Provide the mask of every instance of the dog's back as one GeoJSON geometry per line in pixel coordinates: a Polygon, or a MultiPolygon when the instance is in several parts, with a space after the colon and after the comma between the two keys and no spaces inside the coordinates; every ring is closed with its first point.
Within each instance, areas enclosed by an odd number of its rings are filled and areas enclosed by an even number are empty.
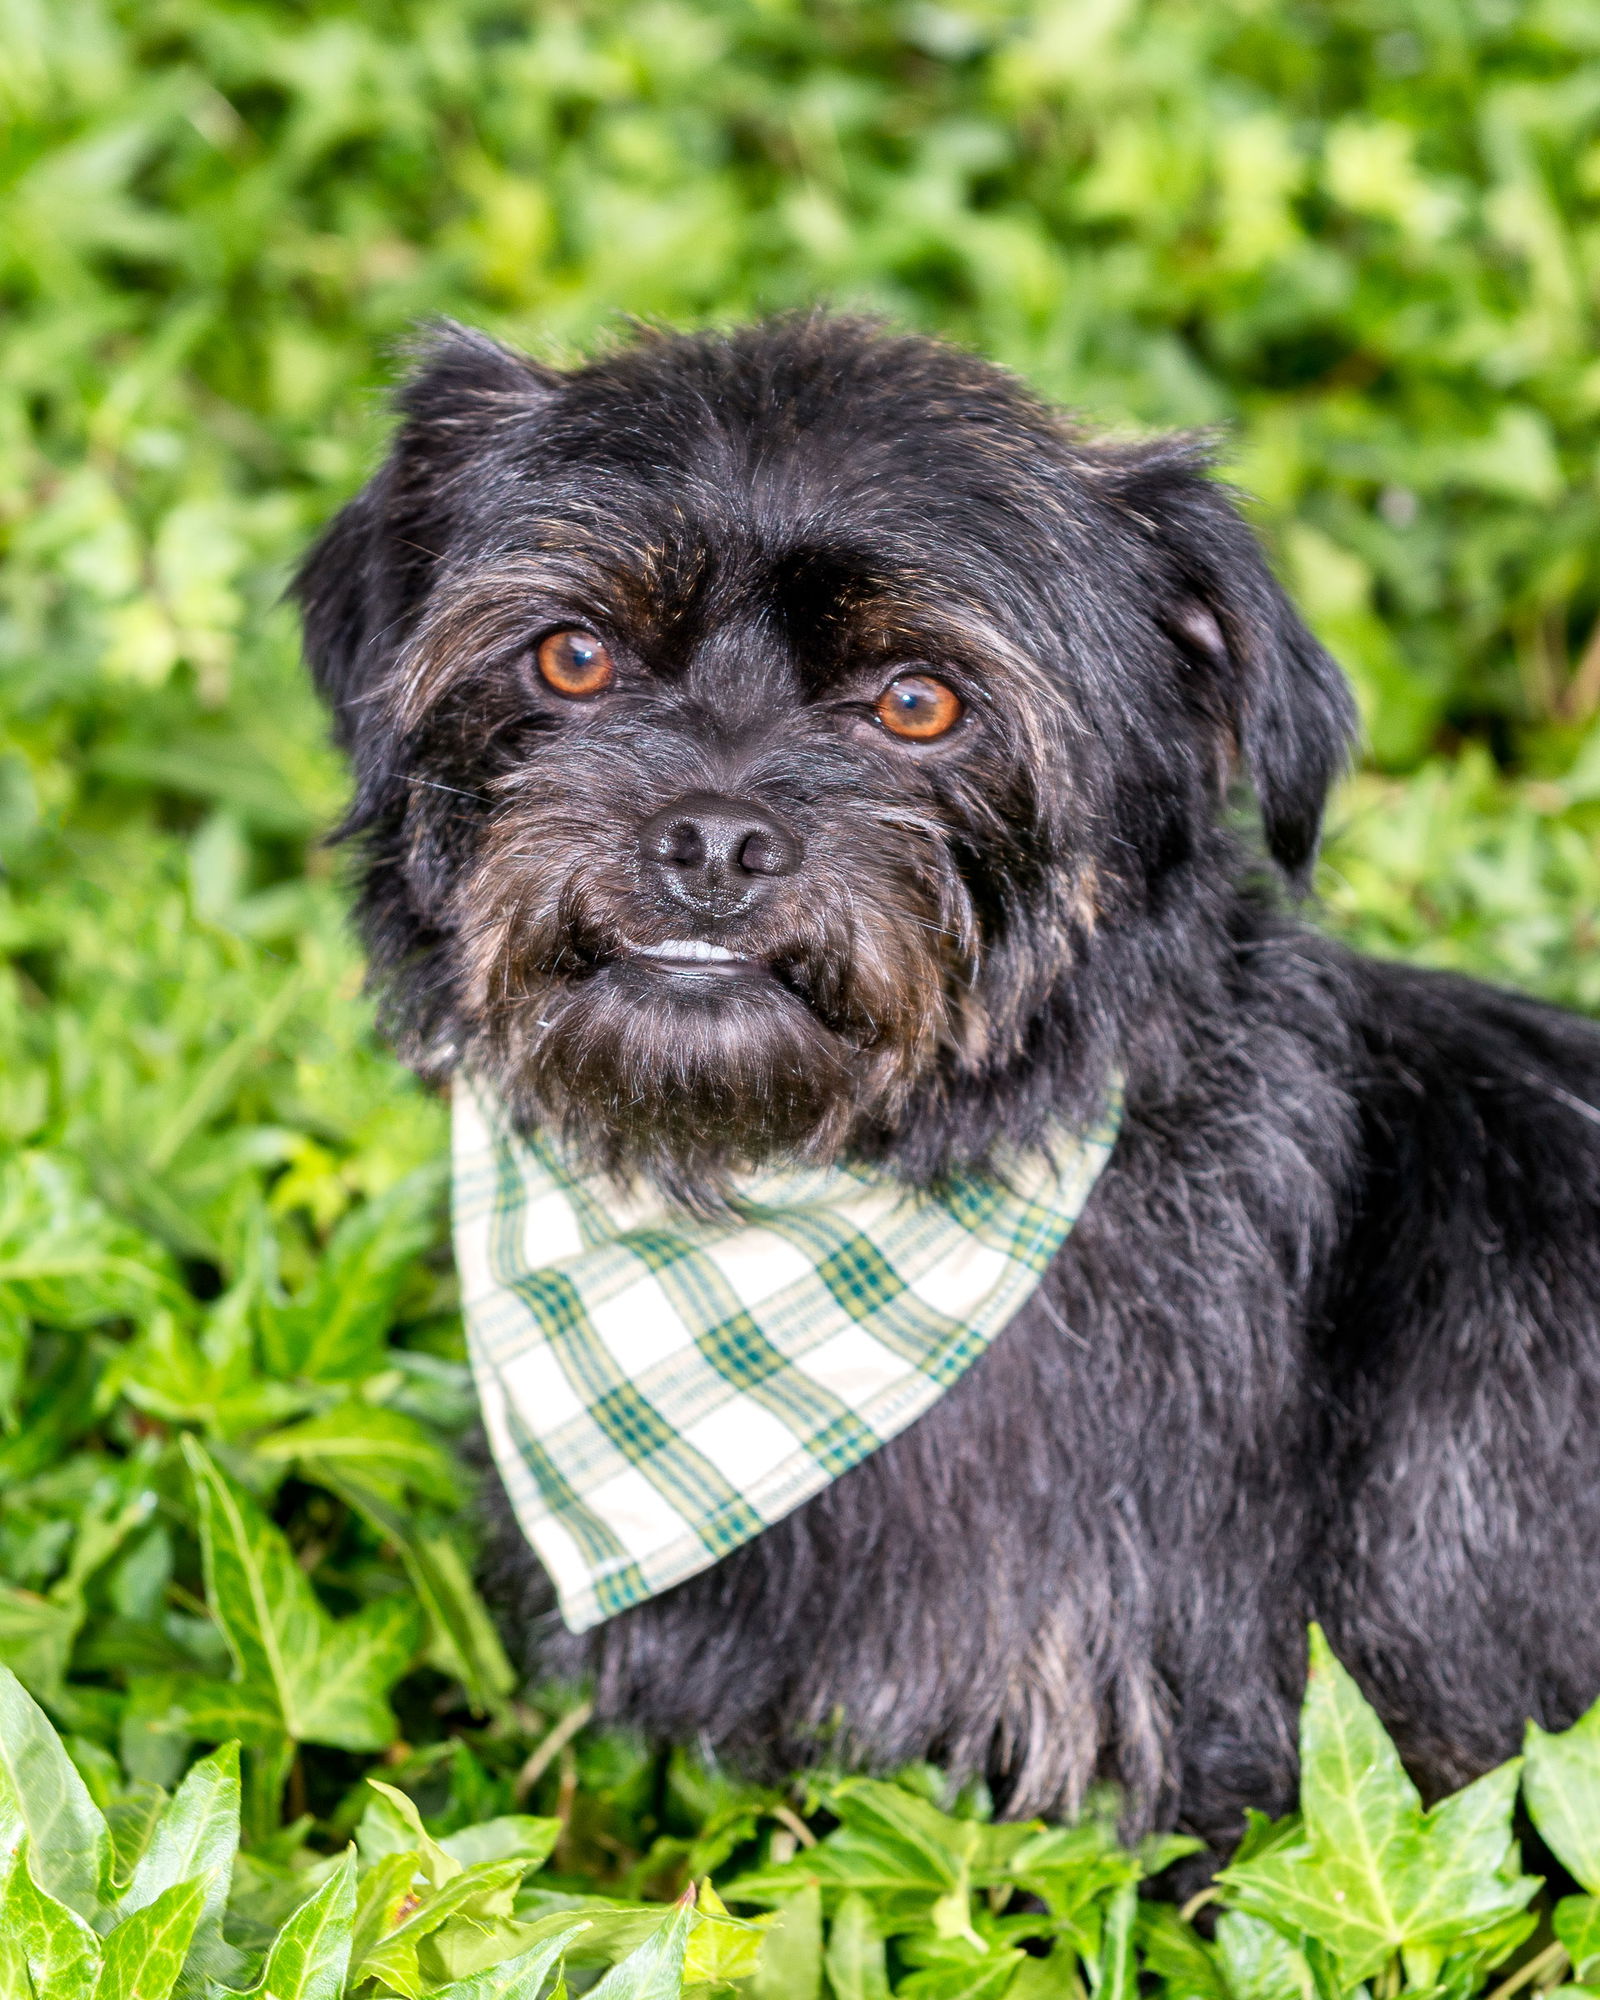
{"type": "Polygon", "coordinates": [[[1600,1694],[1600,1030],[1572,1014],[1461,978],[1373,962],[1355,965],[1363,1176],[1324,1344],[1340,1494],[1322,1566],[1318,1605],[1412,1761],[1440,1787],[1452,1787],[1516,1751],[1526,1718],[1564,1727],[1600,1694]]]}

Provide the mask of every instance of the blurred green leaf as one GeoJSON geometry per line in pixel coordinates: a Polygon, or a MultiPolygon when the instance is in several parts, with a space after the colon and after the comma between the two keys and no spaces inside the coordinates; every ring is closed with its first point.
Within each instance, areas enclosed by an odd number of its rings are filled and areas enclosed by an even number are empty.
{"type": "Polygon", "coordinates": [[[1523,1786],[1528,1808],[1539,1833],[1578,1882],[1593,1895],[1600,1894],[1600,1705],[1599,1701],[1567,1731],[1549,1734],[1530,1721],[1525,1745],[1523,1786]]]}
{"type": "Polygon", "coordinates": [[[282,1536],[238,1487],[224,1477],[195,1439],[184,1438],[184,1449],[199,1499],[209,1598],[233,1655],[238,1679],[250,1695],[277,1709],[285,1734],[297,1741],[326,1742],[349,1750],[379,1750],[394,1738],[395,1726],[386,1695],[416,1648],[418,1622],[413,1607],[399,1600],[379,1600],[343,1621],[325,1613],[282,1536]]]}
{"type": "Polygon", "coordinates": [[[830,1987],[836,2000],[888,2000],[889,1992],[884,1943],[875,1922],[870,1900],[857,1890],[842,1896],[829,1926],[824,1962],[830,1987]]]}
{"type": "Polygon", "coordinates": [[[1589,1982],[1600,1963],[1600,1899],[1592,1896],[1571,1896],[1563,1898],[1556,1904],[1552,1920],[1555,1935],[1569,1956],[1573,1978],[1580,1983],[1589,1982]]]}
{"type": "Polygon", "coordinates": [[[45,1893],[67,1905],[78,1917],[92,1920],[102,1906],[110,1880],[110,1839],[106,1823],[46,1717],[10,1671],[0,1665],[0,1856],[15,1850],[19,1841],[27,1840],[31,1874],[45,1893]]]}
{"type": "Polygon", "coordinates": [[[647,1940],[615,1965],[590,1991],[591,2000],[676,2000],[682,1989],[685,1957],[693,1918],[691,1903],[685,1898],[647,1940]]]}

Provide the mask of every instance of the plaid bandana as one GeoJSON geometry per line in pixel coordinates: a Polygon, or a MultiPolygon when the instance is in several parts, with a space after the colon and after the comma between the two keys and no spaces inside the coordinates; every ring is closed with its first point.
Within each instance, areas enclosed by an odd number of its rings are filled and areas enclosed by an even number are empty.
{"type": "Polygon", "coordinates": [[[913,1422],[973,1363],[1021,1306],[1076,1221],[1116,1139],[1120,1102],[1086,1135],[1056,1135],[1052,1153],[1019,1160],[1006,1180],[971,1177],[924,1196],[870,1169],[785,1167],[747,1175],[737,1186],[737,1215],[708,1222],[684,1215],[650,1191],[621,1196],[611,1182],[576,1170],[546,1135],[522,1139],[482,1085],[460,1077],[454,1100],[454,1234],[472,1362],[491,1446],[518,1520],[554,1583],[565,1623],[576,1633],[703,1570],[771,1525],[913,1422]]]}

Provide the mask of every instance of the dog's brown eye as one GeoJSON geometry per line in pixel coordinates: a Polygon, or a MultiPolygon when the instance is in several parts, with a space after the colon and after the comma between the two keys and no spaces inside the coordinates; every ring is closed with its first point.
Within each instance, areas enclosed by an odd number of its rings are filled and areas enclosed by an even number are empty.
{"type": "Polygon", "coordinates": [[[875,712],[879,720],[891,734],[906,740],[929,741],[945,735],[961,718],[965,708],[959,697],[944,683],[928,675],[908,674],[897,677],[875,703],[875,712]]]}
{"type": "Polygon", "coordinates": [[[591,697],[604,691],[614,678],[614,664],[606,648],[594,634],[578,629],[566,629],[549,635],[537,647],[537,663],[540,676],[554,691],[569,698],[591,697]]]}

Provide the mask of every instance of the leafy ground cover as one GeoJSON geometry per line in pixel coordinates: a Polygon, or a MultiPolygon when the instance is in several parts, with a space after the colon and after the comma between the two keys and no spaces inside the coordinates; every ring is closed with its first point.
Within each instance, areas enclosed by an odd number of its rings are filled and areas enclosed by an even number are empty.
{"type": "MultiPolygon", "coordinates": [[[[1140,1887],[1199,1844],[1170,1834],[1127,1849],[1116,1836],[1114,1799],[1097,1799],[1074,1827],[992,1821],[979,1787],[950,1802],[938,1771],[909,1770],[897,1781],[815,1776],[791,1796],[722,1784],[696,1798],[688,1765],[675,1768],[693,1834],[656,1839],[631,1874],[690,1880],[672,1903],[628,1902],[570,1874],[568,1814],[481,1813],[522,1793],[457,1739],[449,1788],[426,1815],[410,1790],[370,1774],[345,1809],[344,1847],[326,1855],[299,1845],[303,1824],[239,1846],[253,1812],[235,1741],[193,1764],[175,1791],[117,1776],[61,1739],[15,1677],[0,1667],[0,1841],[11,1850],[0,1889],[0,1990],[21,2000],[147,2000],[244,1990],[265,2000],[337,2000],[341,1994],[515,2000],[586,1990],[601,2000],[662,2000],[740,1990],[756,2000],[998,2000],[1302,2000],[1468,2000],[1493,1968],[1522,1953],[1494,2000],[1529,1986],[1578,1999],[1600,1962],[1600,1706],[1564,1735],[1530,1730],[1525,1753],[1426,1811],[1374,1715],[1314,1629],[1301,1735],[1302,1809],[1274,1824],[1257,1815],[1230,1865],[1184,1909],[1140,1897],[1140,1887]],[[1522,1867],[1512,1816],[1518,1798],[1579,1889],[1557,1898],[1522,1867]],[[1211,1909],[1208,1937],[1190,1921],[1200,1906],[1211,1909]]],[[[228,1723],[259,1693],[273,1716],[253,1719],[253,1755],[265,1766],[311,1718],[282,1715],[265,1659],[275,1634],[326,1655],[330,1645],[285,1541],[198,1445],[189,1450],[216,1612],[236,1661],[228,1723]]]]}
{"type": "MultiPolygon", "coordinates": [[[[1370,754],[1338,802],[1322,884],[1326,920],[1365,946],[1450,964],[1600,1009],[1600,566],[1600,15],[1584,0],[961,0],[0,0],[0,1661],[0,1849],[30,1841],[0,1924],[0,1997],[204,1990],[525,1993],[612,1977],[609,1999],[729,1978],[769,1996],[1153,1995],[1182,2000],[1386,1999],[1597,1977],[1591,1905],[1527,1887],[1508,1847],[1513,1771],[1423,1816],[1353,1692],[1325,1660],[1311,1682],[1304,1818],[1253,1836],[1223,1885],[1215,1938],[1134,1892],[1168,1850],[1124,1855],[1100,1807],[1077,1829],[998,1828],[932,1773],[755,1794],[718,1772],[586,1730],[577,1692],[518,1685],[472,1584],[470,1401],[443,1227],[443,1115],[376,1043],[325,833],[342,793],[277,600],[295,552],[371,461],[391,348],[418,314],[447,310],[560,357],[632,311],[692,322],[829,297],[968,339],[1110,424],[1215,423],[1289,579],[1360,687],[1370,754]]],[[[1521,1802],[1584,1894],[1600,1891],[1600,1755],[1589,1727],[1530,1749],[1521,1802]]]]}

